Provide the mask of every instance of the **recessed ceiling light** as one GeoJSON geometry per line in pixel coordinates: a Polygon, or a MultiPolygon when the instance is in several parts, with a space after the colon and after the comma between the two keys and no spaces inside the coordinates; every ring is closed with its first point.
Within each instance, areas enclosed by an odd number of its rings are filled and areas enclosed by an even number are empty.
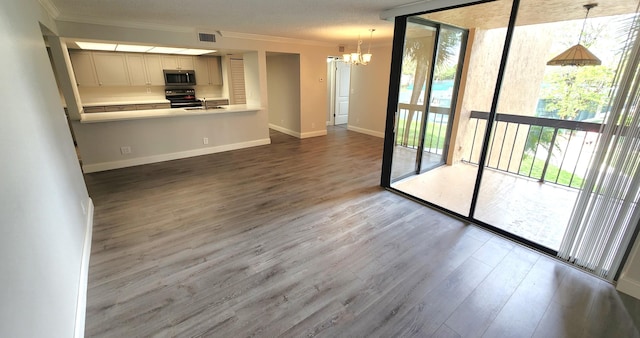
{"type": "Polygon", "coordinates": [[[132,45],[130,45],[118,44],[115,50],[121,52],[146,52],[153,48],[153,46],[132,45]]]}
{"type": "Polygon", "coordinates": [[[190,55],[201,55],[215,52],[215,50],[194,49],[183,49],[183,50],[176,52],[175,53],[175,54],[190,55]]]}
{"type": "Polygon", "coordinates": [[[101,43],[87,42],[76,42],[77,45],[82,49],[94,50],[115,51],[116,45],[116,44],[101,43]]]}
{"type": "Polygon", "coordinates": [[[154,47],[147,51],[149,53],[174,54],[175,53],[185,49],[183,48],[161,47],[154,47]]]}
{"type": "Polygon", "coordinates": [[[170,54],[193,55],[201,55],[216,52],[216,50],[181,48],[153,46],[135,45],[122,44],[104,43],[89,42],[75,41],[76,45],[82,49],[93,50],[127,52],[155,53],[162,54],[170,54]]]}

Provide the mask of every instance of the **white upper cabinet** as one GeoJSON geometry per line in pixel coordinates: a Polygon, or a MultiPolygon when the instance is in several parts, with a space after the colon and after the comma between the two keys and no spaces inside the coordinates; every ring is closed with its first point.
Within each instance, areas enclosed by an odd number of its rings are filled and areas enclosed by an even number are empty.
{"type": "Polygon", "coordinates": [[[79,51],[70,51],[69,55],[71,60],[76,80],[77,86],[98,86],[98,82],[97,77],[95,73],[95,69],[91,52],[79,51]]]}
{"type": "Polygon", "coordinates": [[[126,59],[126,63],[129,76],[129,84],[133,86],[143,86],[156,85],[160,86],[164,85],[164,78],[163,76],[161,60],[159,55],[148,55],[137,53],[124,53],[126,59]]]}
{"type": "Polygon", "coordinates": [[[125,55],[122,53],[93,52],[93,58],[99,86],[126,86],[130,84],[125,55]]]}
{"type": "Polygon", "coordinates": [[[128,53],[126,56],[126,61],[129,77],[130,84],[134,86],[138,86],[149,85],[147,73],[145,66],[144,56],[141,54],[128,53]]]}
{"type": "Polygon", "coordinates": [[[146,71],[149,83],[149,85],[165,85],[162,62],[160,55],[145,54],[144,56],[146,71]]]}
{"type": "Polygon", "coordinates": [[[206,57],[208,66],[209,74],[209,78],[210,84],[215,85],[222,85],[223,83],[221,69],[221,64],[220,57],[216,56],[206,57]]]}
{"type": "Polygon", "coordinates": [[[162,61],[162,65],[163,69],[176,70],[194,70],[194,61],[192,56],[170,55],[162,55],[161,57],[162,61]]]}
{"type": "Polygon", "coordinates": [[[195,70],[197,85],[222,85],[221,63],[219,56],[194,56],[130,53],[86,51],[71,50],[70,55],[76,79],[78,86],[165,86],[163,69],[172,69],[195,70]]]}
{"type": "Polygon", "coordinates": [[[203,57],[196,57],[195,60],[194,70],[195,72],[197,85],[207,85],[211,84],[210,82],[208,66],[207,62],[207,58],[203,57]]]}
{"type": "Polygon", "coordinates": [[[220,57],[216,56],[202,56],[198,57],[195,57],[195,68],[196,80],[198,85],[222,85],[222,81],[220,61],[220,57]]]}

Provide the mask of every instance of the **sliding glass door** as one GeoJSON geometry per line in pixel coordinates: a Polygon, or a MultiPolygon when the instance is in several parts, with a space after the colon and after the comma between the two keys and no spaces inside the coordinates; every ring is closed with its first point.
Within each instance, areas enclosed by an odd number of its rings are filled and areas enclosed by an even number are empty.
{"type": "MultiPolygon", "coordinates": [[[[602,59],[602,65],[557,67],[546,62],[574,43],[573,38],[585,31],[581,20],[549,22],[546,18],[562,19],[564,12],[556,7],[533,6],[533,0],[497,0],[476,5],[397,18],[386,125],[382,185],[421,201],[432,207],[443,210],[594,271],[602,276],[612,279],[640,214],[636,206],[640,200],[640,180],[636,174],[640,161],[623,161],[637,158],[639,133],[635,133],[637,102],[617,104],[608,93],[615,93],[622,103],[632,86],[624,87],[625,74],[638,69],[625,70],[618,65],[628,64],[609,47],[633,45],[637,32],[628,15],[593,19],[602,35],[585,33],[589,49],[602,59]],[[615,124],[619,134],[606,134],[615,124]],[[598,204],[609,206],[597,211],[598,204]],[[621,83],[612,87],[615,78],[621,83]],[[607,186],[610,180],[618,186],[607,186]],[[569,32],[566,37],[556,32],[569,32]]],[[[630,5],[628,14],[636,9],[630,5]]]]}

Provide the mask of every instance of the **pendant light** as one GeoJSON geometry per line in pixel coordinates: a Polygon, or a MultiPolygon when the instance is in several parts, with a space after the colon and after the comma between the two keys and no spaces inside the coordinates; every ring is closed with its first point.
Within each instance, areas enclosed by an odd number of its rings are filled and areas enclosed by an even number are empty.
{"type": "Polygon", "coordinates": [[[554,66],[558,65],[563,66],[584,66],[601,65],[601,60],[599,59],[585,47],[580,44],[584,32],[585,26],[590,9],[596,7],[598,3],[591,3],[583,6],[587,11],[577,45],[571,47],[551,60],[547,62],[547,65],[554,66]]]}
{"type": "Polygon", "coordinates": [[[366,54],[362,54],[361,49],[362,41],[359,35],[357,46],[357,50],[355,53],[347,54],[343,54],[343,60],[345,63],[349,63],[353,65],[366,65],[370,62],[372,57],[371,50],[371,43],[372,35],[375,29],[369,29],[370,33],[370,37],[368,51],[366,54]]]}

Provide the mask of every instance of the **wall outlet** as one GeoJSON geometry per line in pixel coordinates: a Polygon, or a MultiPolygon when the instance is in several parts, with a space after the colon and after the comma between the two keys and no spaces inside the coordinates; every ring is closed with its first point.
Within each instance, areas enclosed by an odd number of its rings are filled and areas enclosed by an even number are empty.
{"type": "Polygon", "coordinates": [[[203,140],[203,144],[205,145],[209,144],[209,139],[206,137],[204,137],[203,140]]]}
{"type": "Polygon", "coordinates": [[[131,154],[131,147],[129,146],[124,146],[120,148],[121,154],[124,155],[131,154]]]}

